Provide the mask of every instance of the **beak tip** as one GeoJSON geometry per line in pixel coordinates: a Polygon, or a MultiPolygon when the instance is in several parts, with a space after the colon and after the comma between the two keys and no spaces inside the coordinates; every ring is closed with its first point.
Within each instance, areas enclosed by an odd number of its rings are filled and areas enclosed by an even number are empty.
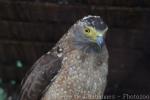
{"type": "Polygon", "coordinates": [[[98,45],[98,46],[102,47],[104,43],[104,39],[103,36],[98,36],[96,40],[96,42],[98,45]]]}

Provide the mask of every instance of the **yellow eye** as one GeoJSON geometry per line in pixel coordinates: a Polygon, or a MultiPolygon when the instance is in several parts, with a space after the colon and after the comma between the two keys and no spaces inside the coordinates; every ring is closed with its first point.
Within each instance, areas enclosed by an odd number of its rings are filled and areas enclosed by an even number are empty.
{"type": "Polygon", "coordinates": [[[91,27],[88,27],[88,26],[84,28],[84,33],[86,37],[93,41],[97,41],[96,40],[97,33],[95,28],[91,27]]]}
{"type": "Polygon", "coordinates": [[[85,31],[86,33],[90,33],[90,29],[88,28],[86,28],[85,31]]]}

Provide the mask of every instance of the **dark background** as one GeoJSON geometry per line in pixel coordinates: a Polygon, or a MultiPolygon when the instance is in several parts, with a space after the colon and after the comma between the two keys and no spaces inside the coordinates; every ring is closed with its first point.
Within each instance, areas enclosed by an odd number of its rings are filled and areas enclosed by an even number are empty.
{"type": "MultiPolygon", "coordinates": [[[[38,58],[49,50],[53,46],[75,21],[89,14],[94,15],[98,15],[102,17],[109,26],[109,30],[107,36],[107,43],[109,50],[110,56],[109,63],[109,67],[108,84],[106,90],[106,95],[111,94],[117,95],[121,95],[126,93],[131,94],[137,94],[150,95],[150,30],[150,0],[0,0],[0,88],[4,89],[7,94],[7,96],[12,97],[16,100],[18,90],[20,86],[20,83],[26,72],[31,66],[38,58]]],[[[120,97],[117,98],[120,100],[120,97]]]]}

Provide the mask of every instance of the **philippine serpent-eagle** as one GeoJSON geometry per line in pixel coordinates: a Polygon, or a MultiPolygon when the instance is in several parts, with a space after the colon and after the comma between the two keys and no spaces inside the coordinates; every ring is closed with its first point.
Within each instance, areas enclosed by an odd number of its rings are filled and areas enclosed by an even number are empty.
{"type": "Polygon", "coordinates": [[[22,88],[20,94],[19,100],[78,100],[97,99],[101,99],[103,95],[105,89],[107,77],[108,69],[108,52],[105,44],[105,40],[106,32],[108,28],[106,24],[102,19],[100,16],[94,16],[90,15],[81,19],[74,24],[68,31],[57,43],[51,50],[37,60],[33,66],[23,82],[22,83],[22,88]]]}

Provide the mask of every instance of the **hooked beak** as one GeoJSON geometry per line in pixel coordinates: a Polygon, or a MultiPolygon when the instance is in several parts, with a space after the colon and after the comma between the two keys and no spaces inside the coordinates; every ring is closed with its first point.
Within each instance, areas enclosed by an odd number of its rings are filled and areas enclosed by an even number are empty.
{"type": "Polygon", "coordinates": [[[102,36],[97,36],[96,41],[96,42],[101,49],[102,47],[103,46],[105,41],[104,42],[104,37],[102,36]]]}
{"type": "Polygon", "coordinates": [[[100,32],[98,32],[98,34],[96,38],[96,42],[101,49],[105,43],[105,34],[108,29],[107,27],[104,31],[100,32]]]}

